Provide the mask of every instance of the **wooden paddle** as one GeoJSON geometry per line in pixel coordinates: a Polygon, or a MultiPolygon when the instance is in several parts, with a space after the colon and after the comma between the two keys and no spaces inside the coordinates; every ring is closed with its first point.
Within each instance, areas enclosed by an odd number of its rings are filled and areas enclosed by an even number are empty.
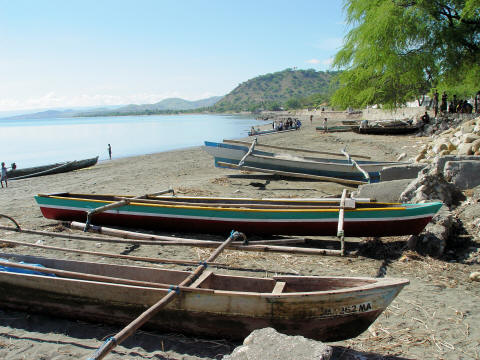
{"type": "Polygon", "coordinates": [[[89,360],[97,360],[102,359],[117,345],[125,340],[152,317],[162,308],[174,299],[175,296],[181,292],[181,287],[188,287],[202,274],[206,267],[206,262],[213,262],[228,245],[236,238],[246,236],[241,233],[232,231],[231,235],[224,241],[206,261],[201,263],[189,276],[173,289],[170,289],[167,294],[124,328],[114,336],[107,339],[104,343],[94,354],[89,360]]]}

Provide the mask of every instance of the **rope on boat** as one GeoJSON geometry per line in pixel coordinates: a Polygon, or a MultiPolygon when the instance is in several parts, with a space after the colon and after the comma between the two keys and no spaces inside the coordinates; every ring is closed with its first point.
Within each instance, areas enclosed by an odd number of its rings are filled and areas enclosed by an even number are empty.
{"type": "Polygon", "coordinates": [[[16,227],[16,231],[20,231],[22,230],[20,226],[17,221],[13,218],[9,216],[2,214],[0,214],[0,217],[2,217],[6,218],[14,223],[16,227]]]}

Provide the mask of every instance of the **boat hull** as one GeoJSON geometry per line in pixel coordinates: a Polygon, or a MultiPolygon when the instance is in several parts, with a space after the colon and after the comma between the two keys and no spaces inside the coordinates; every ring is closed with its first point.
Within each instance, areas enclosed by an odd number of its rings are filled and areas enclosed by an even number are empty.
{"type": "MultiPolygon", "coordinates": [[[[359,282],[358,286],[352,286],[347,289],[324,291],[273,294],[272,290],[277,281],[285,281],[287,288],[300,283],[307,284],[317,277],[283,277],[271,279],[258,279],[211,274],[220,284],[225,283],[221,290],[203,291],[180,291],[171,302],[150,320],[146,325],[150,329],[219,338],[243,339],[256,329],[271,327],[285,334],[302,336],[323,341],[336,341],[354,337],[365,331],[409,281],[381,279],[377,287],[374,279],[362,278],[336,278],[336,281],[359,282]],[[249,280],[254,282],[240,290],[249,280]],[[255,292],[256,287],[265,292],[255,292]]],[[[18,310],[48,314],[76,319],[125,325],[168,293],[168,289],[125,285],[48,276],[0,272],[0,299],[2,306],[18,310]]],[[[88,271],[105,275],[120,274],[126,278],[132,270],[146,276],[161,277],[157,269],[103,264],[93,264],[101,270],[88,271]]],[[[52,267],[52,263],[64,262],[82,264],[81,262],[51,259],[50,264],[37,257],[28,257],[37,263],[52,267]]],[[[181,272],[172,271],[178,279],[181,272]]]]}
{"type": "Polygon", "coordinates": [[[416,126],[387,126],[383,127],[370,127],[364,128],[356,127],[352,127],[352,131],[356,133],[362,134],[381,135],[398,135],[411,134],[419,130],[420,128],[416,126]]]}
{"type": "Polygon", "coordinates": [[[50,175],[55,174],[73,171],[88,167],[93,166],[98,162],[98,155],[97,157],[81,160],[62,163],[58,163],[44,166],[21,169],[11,170],[8,174],[9,180],[16,180],[40,176],[50,175]]]}
{"type": "MultiPolygon", "coordinates": [[[[95,214],[92,219],[93,224],[102,225],[126,226],[136,228],[147,228],[159,230],[167,230],[223,234],[228,234],[232,230],[259,235],[316,235],[333,236],[337,235],[339,208],[323,209],[252,209],[191,206],[179,206],[137,203],[133,202],[117,209],[95,214]]],[[[383,236],[414,235],[421,232],[441,206],[441,203],[427,203],[429,204],[400,205],[396,207],[379,207],[367,209],[345,209],[344,214],[344,232],[346,236],[383,236]]],[[[55,220],[68,221],[86,221],[88,211],[112,202],[83,199],[73,199],[62,196],[39,195],[35,197],[44,217],[55,220]]]]}

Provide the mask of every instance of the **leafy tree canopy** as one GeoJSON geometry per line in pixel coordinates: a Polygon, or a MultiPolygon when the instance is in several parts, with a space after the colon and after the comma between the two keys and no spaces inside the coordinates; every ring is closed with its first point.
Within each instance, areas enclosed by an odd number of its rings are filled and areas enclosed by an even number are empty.
{"type": "Polygon", "coordinates": [[[458,91],[459,96],[471,95],[479,90],[480,58],[480,0],[343,0],[347,23],[351,29],[345,38],[343,48],[335,55],[334,66],[346,70],[339,74],[340,87],[332,97],[332,103],[344,107],[363,107],[367,105],[382,104],[389,108],[393,108],[430,91],[435,86],[441,91],[458,91]]]}

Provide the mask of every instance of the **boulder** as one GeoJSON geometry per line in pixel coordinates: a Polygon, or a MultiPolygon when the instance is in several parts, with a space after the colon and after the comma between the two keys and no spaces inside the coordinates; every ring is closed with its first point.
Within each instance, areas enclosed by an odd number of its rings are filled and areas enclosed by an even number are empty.
{"type": "Polygon", "coordinates": [[[466,143],[471,143],[475,141],[480,139],[480,136],[477,135],[472,133],[468,133],[463,136],[463,142],[466,143]]]}
{"type": "Polygon", "coordinates": [[[464,190],[473,188],[480,185],[480,159],[476,160],[452,161],[446,162],[444,169],[444,176],[446,180],[456,185],[459,189],[464,190]]]}
{"type": "Polygon", "coordinates": [[[399,165],[391,166],[383,168],[380,172],[380,178],[381,182],[386,181],[405,179],[412,179],[416,178],[421,170],[427,166],[425,164],[421,164],[415,163],[416,164],[399,165]]]}
{"type": "Polygon", "coordinates": [[[399,179],[401,180],[382,181],[378,183],[367,184],[359,186],[358,190],[355,194],[355,197],[360,198],[370,198],[374,199],[379,202],[398,202],[400,197],[400,196],[411,181],[411,179],[399,179]]]}
{"type": "Polygon", "coordinates": [[[400,196],[400,202],[406,202],[417,203],[429,200],[439,200],[449,207],[457,204],[461,201],[465,199],[465,197],[458,187],[452,183],[447,182],[444,177],[442,172],[437,171],[438,165],[434,163],[420,172],[417,178],[411,182],[400,196]]]}
{"type": "Polygon", "coordinates": [[[412,235],[407,242],[409,248],[416,251],[421,254],[435,257],[439,257],[443,255],[445,250],[448,245],[455,247],[456,244],[449,244],[456,241],[451,235],[454,234],[454,230],[458,225],[459,221],[444,205],[420,235],[412,235]]]}
{"type": "Polygon", "coordinates": [[[437,158],[436,158],[434,162],[433,163],[435,168],[435,172],[443,174],[446,162],[451,161],[475,160],[478,160],[478,157],[473,155],[468,156],[466,155],[449,155],[437,158]]]}
{"type": "Polygon", "coordinates": [[[289,336],[279,333],[272,328],[264,328],[252,332],[244,341],[242,345],[238,347],[229,355],[224,356],[222,360],[251,360],[255,359],[270,360],[288,360],[292,359],[301,360],[327,360],[331,358],[333,352],[333,348],[321,342],[308,339],[301,336],[289,336]]]}
{"type": "Polygon", "coordinates": [[[477,152],[480,148],[480,139],[478,139],[472,142],[472,150],[473,152],[477,152]]]}
{"type": "Polygon", "coordinates": [[[462,143],[458,146],[457,150],[459,155],[472,155],[473,153],[472,149],[472,145],[469,143],[462,143]]]}

